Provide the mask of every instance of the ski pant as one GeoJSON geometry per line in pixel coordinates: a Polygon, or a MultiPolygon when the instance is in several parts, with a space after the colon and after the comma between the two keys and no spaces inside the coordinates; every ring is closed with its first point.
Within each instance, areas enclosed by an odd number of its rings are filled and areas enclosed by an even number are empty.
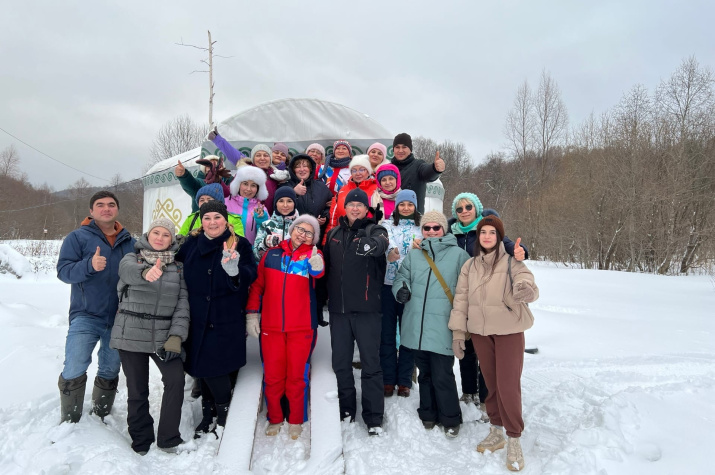
{"type": "Polygon", "coordinates": [[[199,378],[201,386],[202,399],[205,401],[212,401],[216,404],[223,405],[231,403],[231,393],[236,380],[233,376],[235,374],[237,379],[238,371],[215,377],[203,378],[199,378]]]}
{"type": "Polygon", "coordinates": [[[176,358],[167,362],[161,360],[155,353],[141,353],[119,350],[122,367],[127,383],[128,397],[127,401],[128,409],[127,420],[129,433],[132,439],[132,449],[137,452],[142,451],[148,451],[151,444],[155,441],[153,425],[154,421],[150,414],[149,407],[149,359],[152,359],[161,372],[164,389],[162,399],[157,437],[157,446],[165,448],[173,447],[182,443],[179,427],[184,394],[184,373],[181,358],[176,358]]]}
{"type": "Polygon", "coordinates": [[[462,416],[454,373],[454,355],[443,355],[432,352],[420,350],[413,350],[415,362],[419,370],[418,378],[420,399],[418,414],[422,421],[441,423],[445,427],[455,427],[460,425],[462,421],[462,416]]]}
{"type": "Polygon", "coordinates": [[[479,358],[486,383],[490,389],[489,394],[485,402],[488,416],[492,425],[503,426],[508,436],[515,438],[520,436],[524,428],[522,413],[521,388],[520,382],[523,366],[525,343],[524,332],[514,334],[482,336],[478,335],[472,335],[472,339],[479,358]]]}
{"type": "Polygon", "coordinates": [[[310,360],[317,338],[317,330],[284,332],[278,331],[262,330],[260,334],[260,349],[264,372],[264,393],[266,400],[269,423],[275,424],[280,423],[284,420],[284,412],[281,406],[281,400],[285,394],[288,400],[289,408],[288,423],[293,424],[301,424],[308,420],[310,368],[310,360]]]}
{"type": "Polygon", "coordinates": [[[396,343],[398,322],[401,327],[404,305],[397,302],[392,293],[392,285],[383,285],[381,300],[382,304],[382,329],[380,351],[380,360],[383,373],[383,381],[385,385],[397,385],[411,388],[412,384],[411,380],[414,364],[414,357],[411,350],[400,344],[398,357],[396,343]]]}
{"type": "Polygon", "coordinates": [[[381,426],[383,419],[384,409],[383,378],[379,354],[380,349],[381,317],[380,313],[351,313],[345,314],[330,312],[330,321],[332,357],[332,365],[337,381],[341,420],[349,416],[353,421],[357,412],[356,391],[352,368],[352,360],[354,341],[358,345],[361,363],[362,417],[368,427],[381,426]]]}
{"type": "Polygon", "coordinates": [[[111,332],[113,326],[104,319],[87,315],[76,315],[70,322],[66,339],[64,367],[61,376],[66,380],[75,379],[85,374],[92,360],[92,354],[98,341],[100,345],[98,352],[98,369],[97,376],[107,380],[113,380],[119,375],[120,367],[120,360],[118,351],[109,347],[111,332]]]}
{"type": "Polygon", "coordinates": [[[488,395],[488,389],[482,373],[480,369],[479,362],[471,339],[465,340],[465,355],[463,359],[459,360],[459,366],[461,378],[462,394],[478,394],[479,402],[484,402],[488,395]]]}

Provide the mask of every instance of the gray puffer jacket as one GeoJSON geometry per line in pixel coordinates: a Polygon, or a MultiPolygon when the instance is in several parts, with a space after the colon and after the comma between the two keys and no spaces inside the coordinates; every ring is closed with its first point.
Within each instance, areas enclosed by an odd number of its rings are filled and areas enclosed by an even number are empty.
{"type": "MultiPolygon", "coordinates": [[[[110,347],[132,352],[153,353],[162,347],[170,335],[179,336],[183,342],[187,339],[190,318],[187,288],[184,279],[182,266],[174,262],[164,267],[162,277],[154,282],[148,282],[142,276],[142,272],[152,266],[141,257],[139,251],[143,249],[152,250],[147,240],[146,233],[135,244],[135,253],[128,253],[122,259],[119,265],[119,277],[118,290],[120,302],[111,335],[110,347]]],[[[179,245],[174,241],[169,249],[173,251],[178,250],[179,245]]]]}

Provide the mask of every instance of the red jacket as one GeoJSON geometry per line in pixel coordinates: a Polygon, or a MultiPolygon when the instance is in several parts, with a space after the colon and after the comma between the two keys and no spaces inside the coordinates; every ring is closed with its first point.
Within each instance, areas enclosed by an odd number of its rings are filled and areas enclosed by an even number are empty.
{"type": "Polygon", "coordinates": [[[312,271],[308,261],[314,247],[304,244],[293,252],[291,243],[288,239],[281,242],[279,246],[268,250],[263,256],[258,267],[258,277],[251,286],[245,313],[261,313],[261,328],[270,331],[303,331],[317,328],[318,319],[314,280],[324,275],[324,268],[319,271],[312,271]]]}

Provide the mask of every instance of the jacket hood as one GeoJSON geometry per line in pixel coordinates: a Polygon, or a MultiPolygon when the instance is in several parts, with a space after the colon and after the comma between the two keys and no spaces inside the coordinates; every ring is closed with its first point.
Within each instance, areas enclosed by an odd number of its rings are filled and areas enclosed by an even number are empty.
{"type": "Polygon", "coordinates": [[[436,254],[450,247],[457,247],[458,243],[456,237],[452,234],[447,234],[441,237],[428,238],[424,238],[421,243],[420,247],[428,252],[432,251],[436,254]]]}
{"type": "Polygon", "coordinates": [[[291,179],[296,180],[296,183],[299,183],[301,179],[296,176],[294,172],[294,165],[297,160],[308,160],[311,167],[311,172],[309,178],[304,181],[307,183],[313,180],[317,166],[313,158],[306,154],[298,154],[291,159],[289,163],[288,168],[291,178],[291,179]]]}

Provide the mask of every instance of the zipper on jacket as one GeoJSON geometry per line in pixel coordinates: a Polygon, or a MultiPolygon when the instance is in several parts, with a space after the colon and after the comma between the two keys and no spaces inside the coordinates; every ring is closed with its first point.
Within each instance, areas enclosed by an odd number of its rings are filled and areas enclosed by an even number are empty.
{"type": "Polygon", "coordinates": [[[282,331],[285,332],[285,305],[286,283],[288,272],[289,265],[292,260],[292,253],[288,257],[288,261],[286,264],[286,272],[284,272],[284,277],[282,297],[282,331]]]}
{"type": "MultiPolygon", "coordinates": [[[[159,288],[156,295],[157,295],[155,306],[155,309],[153,315],[156,316],[158,312],[159,301],[161,296],[161,291],[163,280],[160,276],[159,281],[159,288]]],[[[156,346],[155,329],[155,320],[156,319],[152,318],[152,331],[151,335],[152,341],[154,345],[155,354],[158,350],[156,346]]],[[[167,269],[168,272],[168,266],[167,269]]]]}
{"type": "MultiPolygon", "coordinates": [[[[421,350],[421,346],[423,334],[424,326],[424,318],[429,285],[432,273],[431,267],[429,268],[427,282],[425,290],[425,295],[423,300],[422,313],[420,333],[418,348],[421,350]]],[[[432,248],[431,242],[428,242],[430,249],[432,253],[432,258],[434,261],[436,257],[432,248]]]]}

